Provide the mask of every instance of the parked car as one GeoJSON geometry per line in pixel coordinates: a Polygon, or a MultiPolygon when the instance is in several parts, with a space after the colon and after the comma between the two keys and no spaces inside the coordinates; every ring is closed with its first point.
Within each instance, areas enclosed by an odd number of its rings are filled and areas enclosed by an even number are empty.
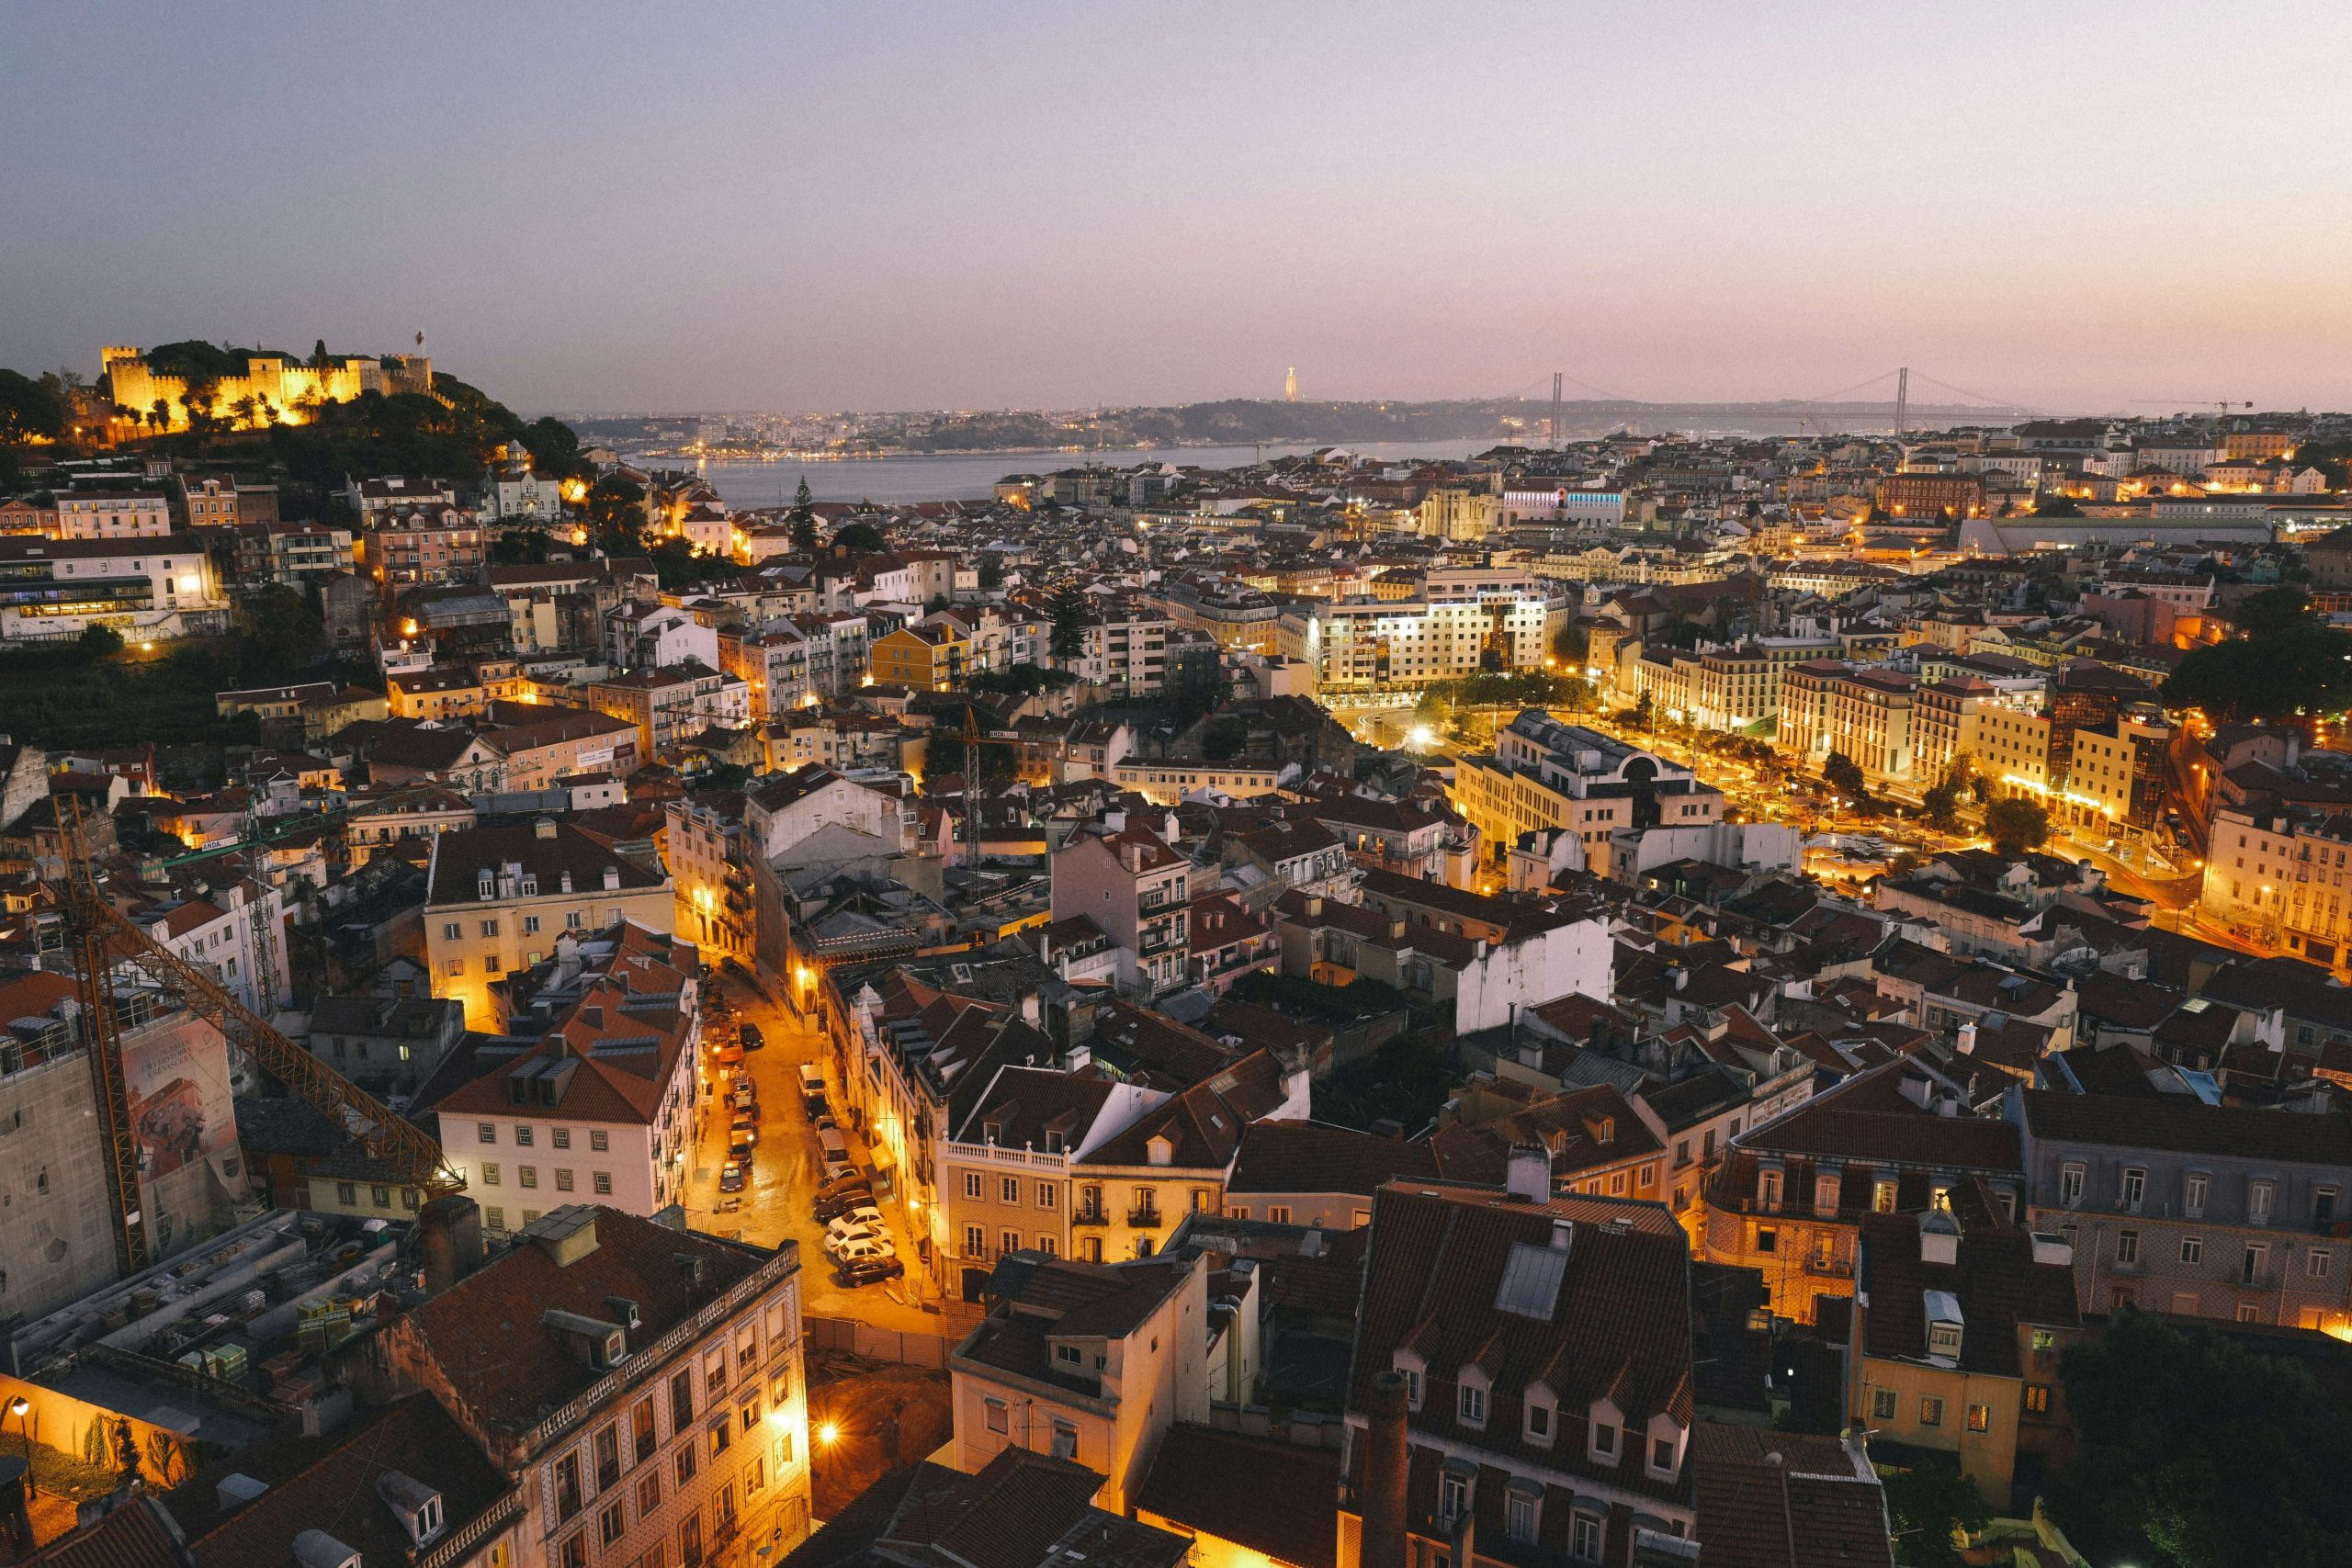
{"type": "Polygon", "coordinates": [[[865,1190],[871,1185],[863,1174],[853,1173],[836,1179],[829,1179],[820,1186],[812,1196],[820,1201],[853,1190],[865,1190]]]}
{"type": "Polygon", "coordinates": [[[764,1042],[761,1030],[754,1024],[746,1022],[741,1025],[739,1032],[740,1043],[744,1050],[756,1051],[763,1048],[764,1042]]]}
{"type": "Polygon", "coordinates": [[[740,1066],[744,1059],[742,1049],[733,1043],[722,1043],[717,1050],[717,1059],[722,1066],[732,1067],[740,1066]]]}
{"type": "Polygon", "coordinates": [[[895,1251],[894,1244],[887,1234],[877,1229],[861,1227],[848,1232],[828,1234],[823,1242],[826,1252],[837,1258],[844,1255],[845,1249],[869,1243],[878,1243],[884,1247],[895,1251]]]}
{"type": "Polygon", "coordinates": [[[855,1288],[880,1283],[903,1276],[905,1269],[903,1262],[893,1255],[843,1260],[834,1272],[837,1282],[845,1287],[855,1288]]]}
{"type": "Polygon", "coordinates": [[[895,1247],[887,1237],[879,1238],[859,1238],[847,1242],[836,1248],[828,1243],[828,1251],[831,1253],[840,1267],[870,1259],[895,1257],[895,1247]]]}
{"type": "Polygon", "coordinates": [[[729,1099],[734,1110],[750,1113],[755,1118],[757,1114],[756,1087],[749,1078],[745,1077],[735,1081],[729,1092],[729,1099]]]}
{"type": "Polygon", "coordinates": [[[757,1131],[752,1120],[747,1115],[739,1113],[731,1120],[729,1133],[730,1145],[739,1143],[745,1146],[754,1145],[757,1141],[757,1131]]]}
{"type": "Polygon", "coordinates": [[[838,1214],[828,1222],[829,1234],[842,1235],[863,1228],[879,1232],[883,1227],[883,1219],[878,1208],[869,1202],[852,1208],[838,1214]]]}
{"type": "Polygon", "coordinates": [[[745,1183],[745,1174],[743,1167],[730,1160],[723,1165],[718,1179],[718,1189],[723,1193],[737,1193],[743,1190],[745,1183]]]}
{"type": "Polygon", "coordinates": [[[841,1215],[861,1207],[874,1205],[875,1200],[870,1189],[862,1186],[830,1198],[819,1198],[812,1206],[812,1216],[820,1223],[828,1223],[841,1215]]]}

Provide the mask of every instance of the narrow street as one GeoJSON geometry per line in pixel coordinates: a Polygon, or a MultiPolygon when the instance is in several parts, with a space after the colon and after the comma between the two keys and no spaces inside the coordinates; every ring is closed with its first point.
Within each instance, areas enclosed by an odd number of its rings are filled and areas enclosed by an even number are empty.
{"type": "MultiPolygon", "coordinates": [[[[839,1285],[822,1245],[825,1227],[810,1217],[811,1197],[820,1181],[821,1162],[814,1126],[801,1100],[799,1068],[814,1062],[828,1073],[828,1099],[838,1118],[843,1103],[839,1083],[833,1081],[822,1033],[773,998],[782,991],[775,976],[762,976],[765,996],[735,973],[726,973],[707,982],[707,995],[722,997],[730,1011],[727,1022],[751,1022],[762,1032],[763,1049],[746,1052],[739,1072],[750,1075],[758,1102],[757,1140],[741,1194],[720,1194],[718,1179],[727,1159],[731,1109],[725,1096],[729,1077],[718,1060],[717,1041],[733,1035],[714,1014],[707,1014],[704,1077],[707,1093],[684,1201],[690,1228],[772,1247],[788,1238],[800,1243],[804,1314],[854,1319],[883,1329],[954,1336],[957,1327],[940,1313],[934,1298],[918,1301],[914,1246],[895,1206],[884,1207],[885,1224],[910,1273],[886,1284],[850,1289],[839,1285]]],[[[866,1146],[843,1119],[842,1130],[861,1169],[867,1166],[866,1146]]]]}

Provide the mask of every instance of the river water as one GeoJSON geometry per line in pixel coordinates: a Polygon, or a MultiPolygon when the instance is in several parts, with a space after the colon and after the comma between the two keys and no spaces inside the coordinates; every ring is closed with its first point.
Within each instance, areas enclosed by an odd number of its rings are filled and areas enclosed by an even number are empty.
{"type": "MultiPolygon", "coordinates": [[[[997,479],[1017,472],[1041,473],[1093,462],[1122,468],[1159,461],[1209,468],[1230,468],[1284,455],[1315,450],[1312,445],[1239,446],[895,457],[866,459],[746,461],[706,460],[693,465],[732,508],[748,509],[787,504],[805,473],[814,500],[898,504],[927,501],[988,499],[997,479]]],[[[1495,446],[1494,437],[1479,440],[1354,444],[1347,449],[1369,457],[1405,460],[1464,457],[1495,446]]],[[[653,468],[674,468],[687,465],[682,457],[642,457],[630,460],[653,468]]]]}

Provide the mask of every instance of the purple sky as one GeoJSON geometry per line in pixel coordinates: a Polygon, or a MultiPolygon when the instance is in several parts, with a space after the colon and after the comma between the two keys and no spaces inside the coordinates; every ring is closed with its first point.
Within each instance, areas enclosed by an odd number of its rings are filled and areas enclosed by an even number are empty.
{"type": "Polygon", "coordinates": [[[1664,400],[1820,396],[1896,366],[2038,407],[2158,412],[2137,400],[2246,399],[2272,407],[2352,405],[2352,6],[2107,5],[1139,6],[0,6],[0,365],[96,368],[99,344],[189,336],[390,351],[424,329],[436,363],[525,409],[1023,407],[1276,395],[1294,363],[1306,397],[1547,395],[1552,369],[1624,395],[1664,400]]]}

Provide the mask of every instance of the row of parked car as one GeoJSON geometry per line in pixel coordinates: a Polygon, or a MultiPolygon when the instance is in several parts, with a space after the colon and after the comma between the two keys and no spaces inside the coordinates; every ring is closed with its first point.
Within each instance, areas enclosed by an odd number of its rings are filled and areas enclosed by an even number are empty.
{"type": "Polygon", "coordinates": [[[824,1182],[812,1202],[812,1217],[828,1227],[822,1246],[833,1263],[836,1281],[850,1288],[876,1284],[904,1276],[904,1264],[899,1258],[868,1180],[863,1174],[852,1171],[824,1182]]]}

